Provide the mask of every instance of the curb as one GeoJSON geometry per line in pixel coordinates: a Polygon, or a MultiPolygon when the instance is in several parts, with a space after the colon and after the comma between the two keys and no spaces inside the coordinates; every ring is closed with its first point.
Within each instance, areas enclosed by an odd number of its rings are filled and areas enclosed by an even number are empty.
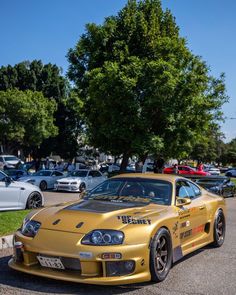
{"type": "Polygon", "coordinates": [[[0,251],[4,249],[5,249],[13,247],[13,235],[7,235],[9,236],[4,236],[0,237],[0,251]]]}

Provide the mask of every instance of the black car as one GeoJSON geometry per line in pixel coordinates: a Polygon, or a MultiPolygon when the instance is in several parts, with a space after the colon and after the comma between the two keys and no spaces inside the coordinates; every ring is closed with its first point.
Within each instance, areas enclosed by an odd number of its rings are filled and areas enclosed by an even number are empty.
{"type": "Polygon", "coordinates": [[[232,182],[231,182],[230,178],[221,176],[217,176],[219,177],[203,177],[195,181],[197,184],[210,191],[224,197],[234,197],[236,192],[236,188],[234,183],[232,182]]]}

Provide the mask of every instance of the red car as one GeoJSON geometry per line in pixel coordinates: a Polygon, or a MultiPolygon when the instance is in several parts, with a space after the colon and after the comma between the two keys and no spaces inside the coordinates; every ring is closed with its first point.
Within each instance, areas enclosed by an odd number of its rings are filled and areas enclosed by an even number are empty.
{"type": "MultiPolygon", "coordinates": [[[[178,165],[178,174],[191,175],[199,175],[206,176],[211,174],[202,170],[195,170],[195,169],[185,165],[178,165]]],[[[172,167],[168,167],[164,168],[163,172],[166,174],[173,174],[174,172],[174,166],[170,166],[172,167]]]]}

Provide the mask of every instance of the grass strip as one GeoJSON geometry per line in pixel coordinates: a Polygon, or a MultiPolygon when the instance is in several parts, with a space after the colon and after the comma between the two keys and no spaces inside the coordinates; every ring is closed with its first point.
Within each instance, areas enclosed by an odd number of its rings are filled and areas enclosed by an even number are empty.
{"type": "Polygon", "coordinates": [[[8,235],[14,233],[21,225],[24,218],[30,211],[31,210],[22,210],[18,211],[8,211],[0,212],[0,236],[8,235]]]}

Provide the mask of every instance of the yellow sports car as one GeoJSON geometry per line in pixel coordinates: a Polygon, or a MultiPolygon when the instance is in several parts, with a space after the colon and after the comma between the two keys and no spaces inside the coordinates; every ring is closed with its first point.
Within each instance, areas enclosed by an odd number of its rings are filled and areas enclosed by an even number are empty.
{"type": "Polygon", "coordinates": [[[89,192],[78,202],[68,203],[42,209],[39,211],[30,213],[25,219],[22,226],[16,233],[14,237],[14,254],[8,265],[15,270],[46,277],[82,283],[114,285],[142,282],[151,280],[157,282],[165,279],[173,263],[180,259],[187,254],[210,243],[217,248],[223,244],[225,236],[225,202],[223,198],[201,188],[194,183],[180,176],[157,174],[125,174],[108,179],[89,192]]]}

